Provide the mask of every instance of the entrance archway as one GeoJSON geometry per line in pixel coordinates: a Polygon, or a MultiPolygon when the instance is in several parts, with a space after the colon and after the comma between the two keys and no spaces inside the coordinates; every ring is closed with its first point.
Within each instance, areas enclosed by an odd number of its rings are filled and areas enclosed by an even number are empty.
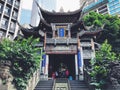
{"type": "Polygon", "coordinates": [[[49,56],[49,65],[48,76],[51,77],[53,72],[58,71],[59,71],[61,64],[65,66],[65,68],[67,68],[69,70],[70,74],[73,78],[74,80],[75,78],[75,55],[73,54],[52,54],[50,55],[49,56]]]}

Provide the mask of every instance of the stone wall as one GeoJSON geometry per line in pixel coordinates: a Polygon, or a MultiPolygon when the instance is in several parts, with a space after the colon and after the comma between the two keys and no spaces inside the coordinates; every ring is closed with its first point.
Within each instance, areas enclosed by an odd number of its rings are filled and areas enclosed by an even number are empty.
{"type": "Polygon", "coordinates": [[[28,85],[26,89],[27,90],[34,90],[35,87],[40,79],[40,70],[38,70],[33,74],[33,78],[32,76],[28,83],[28,85]]]}
{"type": "Polygon", "coordinates": [[[0,90],[17,90],[14,88],[14,84],[13,86],[12,83],[13,78],[11,74],[10,75],[10,70],[11,62],[9,60],[3,61],[5,60],[0,60],[0,90]]]}
{"type": "Polygon", "coordinates": [[[0,80],[0,90],[16,90],[16,89],[12,83],[10,82],[9,82],[5,84],[3,84],[1,78],[0,80]]]}
{"type": "MultiPolygon", "coordinates": [[[[30,77],[32,78],[28,81],[28,85],[26,89],[27,90],[34,90],[34,89],[37,84],[39,80],[40,74],[38,69],[33,75],[33,77],[30,77]]],[[[0,90],[17,90],[12,83],[12,81],[7,81],[6,84],[3,84],[3,82],[1,78],[0,79],[0,90]]]]}

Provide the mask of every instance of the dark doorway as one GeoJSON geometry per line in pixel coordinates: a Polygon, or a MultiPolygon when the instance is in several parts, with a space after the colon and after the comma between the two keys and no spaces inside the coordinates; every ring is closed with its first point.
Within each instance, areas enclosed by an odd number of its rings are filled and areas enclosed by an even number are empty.
{"type": "Polygon", "coordinates": [[[52,77],[52,73],[56,71],[60,71],[59,70],[62,63],[65,67],[66,68],[68,69],[70,74],[73,78],[74,80],[75,78],[75,55],[73,54],[67,54],[69,55],[65,54],[67,55],[63,54],[59,54],[61,55],[55,54],[51,55],[49,55],[49,77],[52,77]]]}

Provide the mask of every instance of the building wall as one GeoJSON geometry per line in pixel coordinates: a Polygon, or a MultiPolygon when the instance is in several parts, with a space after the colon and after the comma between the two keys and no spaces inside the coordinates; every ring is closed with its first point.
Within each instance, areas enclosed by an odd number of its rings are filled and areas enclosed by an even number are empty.
{"type": "Polygon", "coordinates": [[[93,10],[101,14],[105,14],[116,15],[120,15],[120,0],[89,0],[86,5],[85,9],[83,10],[87,9],[91,11],[92,10],[93,10]],[[105,3],[103,3],[104,1],[105,3]],[[107,2],[105,2],[105,1],[106,1],[107,2]],[[94,7],[94,8],[93,9],[93,7],[94,7]]]}
{"type": "MultiPolygon", "coordinates": [[[[56,10],[56,0],[36,0],[43,9],[50,11],[56,10]]],[[[35,2],[35,0],[33,2],[32,8],[31,21],[31,25],[36,26],[37,26],[40,20],[40,16],[38,14],[39,10],[35,2]]]]}
{"type": "Polygon", "coordinates": [[[87,13],[90,11],[94,11],[102,14],[109,14],[108,1],[109,0],[89,0],[91,1],[87,1],[86,6],[84,9],[84,12],[87,13]]]}
{"type": "Polygon", "coordinates": [[[20,23],[20,24],[24,25],[22,24],[30,24],[31,18],[31,10],[24,9],[22,8],[21,10],[20,23]]]}
{"type": "MultiPolygon", "coordinates": [[[[87,6],[91,5],[90,4],[95,2],[99,0],[87,0],[86,5],[87,6]]],[[[79,0],[80,4],[81,7],[82,5],[83,4],[85,0],[79,0]]]]}
{"type": "Polygon", "coordinates": [[[87,3],[87,6],[99,0],[90,0],[88,1],[87,1],[86,5],[87,3]]]}
{"type": "Polygon", "coordinates": [[[5,37],[10,39],[14,39],[17,35],[18,31],[18,28],[17,21],[19,21],[20,17],[21,6],[22,0],[0,0],[0,37],[5,37]]]}
{"type": "MultiPolygon", "coordinates": [[[[35,0],[34,0],[33,1],[32,7],[31,18],[31,25],[36,26],[37,26],[38,23],[37,22],[41,19],[37,18],[39,17],[38,12],[39,12],[38,9],[37,4],[36,6],[35,0]]],[[[40,2],[40,0],[36,0],[38,2],[40,2]]]]}
{"type": "Polygon", "coordinates": [[[109,13],[112,15],[120,15],[120,0],[109,0],[108,6],[109,8],[109,13]]]}

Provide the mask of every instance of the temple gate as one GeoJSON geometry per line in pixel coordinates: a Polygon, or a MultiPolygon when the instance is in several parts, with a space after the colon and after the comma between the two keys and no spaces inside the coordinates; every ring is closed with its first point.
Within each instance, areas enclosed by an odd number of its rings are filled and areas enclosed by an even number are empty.
{"type": "Polygon", "coordinates": [[[68,69],[70,73],[70,76],[77,80],[77,78],[78,80],[80,75],[83,75],[83,68],[84,66],[89,67],[90,59],[94,58],[95,56],[95,42],[94,44],[95,36],[98,35],[100,31],[101,33],[101,29],[97,30],[93,30],[85,26],[83,21],[82,19],[83,11],[82,13],[83,6],[78,10],[71,12],[50,12],[43,9],[37,4],[39,9],[40,21],[38,25],[39,26],[33,27],[35,26],[29,26],[32,28],[25,28],[19,24],[21,30],[25,38],[32,36],[35,38],[40,38],[40,43],[44,44],[42,45],[44,53],[43,58],[43,59],[41,62],[41,76],[42,74],[45,79],[51,78],[53,72],[59,71],[63,68],[64,69],[68,69]]]}

